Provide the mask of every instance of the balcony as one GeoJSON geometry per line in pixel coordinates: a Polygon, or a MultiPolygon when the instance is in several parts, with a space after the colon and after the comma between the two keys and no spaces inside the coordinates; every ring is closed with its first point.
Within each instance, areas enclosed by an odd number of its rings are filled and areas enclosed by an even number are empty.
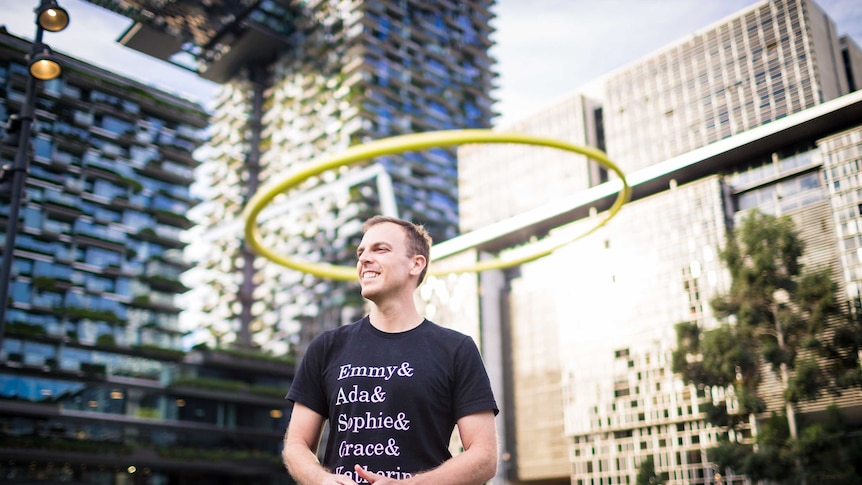
{"type": "Polygon", "coordinates": [[[160,146],[160,151],[163,157],[183,165],[184,166],[193,168],[199,165],[199,162],[192,157],[191,153],[196,147],[190,142],[183,142],[189,146],[181,146],[178,139],[172,144],[164,145],[160,146]]]}
{"type": "Polygon", "coordinates": [[[105,228],[101,230],[90,228],[85,229],[81,228],[72,236],[74,240],[83,245],[99,247],[121,253],[125,251],[126,234],[121,232],[108,230],[106,226],[93,226],[97,228],[105,228]]]}
{"type": "Polygon", "coordinates": [[[166,210],[154,210],[152,213],[157,222],[184,229],[188,229],[194,225],[185,214],[179,214],[166,210]]]}
{"type": "Polygon", "coordinates": [[[190,289],[177,279],[170,278],[160,275],[143,276],[143,281],[147,282],[154,290],[178,294],[184,293],[190,289]]]}
{"type": "Polygon", "coordinates": [[[187,185],[191,185],[194,181],[194,174],[193,170],[184,167],[177,164],[166,161],[160,161],[150,160],[144,167],[140,168],[136,167],[135,171],[144,176],[158,180],[176,184],[187,185]]]}
{"type": "Polygon", "coordinates": [[[274,357],[258,352],[246,351],[198,349],[191,352],[187,355],[185,361],[191,363],[216,368],[234,369],[248,372],[254,375],[262,374],[292,377],[295,371],[295,359],[288,357],[274,357]]]}
{"type": "Polygon", "coordinates": [[[163,262],[182,271],[190,269],[195,265],[184,258],[184,257],[181,249],[171,249],[163,252],[161,255],[154,258],[163,262]]]}
{"type": "Polygon", "coordinates": [[[108,310],[96,310],[84,307],[73,307],[75,306],[66,308],[63,312],[70,320],[91,320],[114,324],[123,324],[127,323],[127,320],[120,317],[112,311],[108,310]]]}
{"type": "MultiPolygon", "coordinates": [[[[90,439],[75,439],[52,436],[18,435],[0,435],[0,461],[31,464],[48,463],[58,468],[73,462],[76,466],[114,469],[117,463],[134,463],[138,469],[165,469],[207,474],[221,478],[228,476],[240,476],[253,483],[257,477],[277,476],[285,472],[278,454],[239,450],[209,450],[175,446],[154,448],[141,447],[110,441],[97,441],[90,439]]],[[[6,414],[10,405],[17,405],[13,412],[37,413],[34,407],[38,404],[0,402],[0,413],[6,414]],[[21,412],[21,407],[28,408],[21,412]]],[[[139,420],[127,419],[129,426],[153,426],[139,420]]],[[[279,441],[274,431],[271,436],[258,438],[279,441]]],[[[46,416],[57,416],[57,410],[47,410],[46,416]]],[[[194,428],[192,422],[184,428],[194,428]]],[[[41,405],[44,409],[50,406],[41,405]]]]}
{"type": "Polygon", "coordinates": [[[59,221],[73,221],[83,214],[79,206],[79,201],[77,197],[67,194],[57,192],[50,190],[45,190],[45,198],[43,205],[45,212],[53,218],[59,221]]]}
{"type": "Polygon", "coordinates": [[[159,311],[174,313],[178,313],[182,310],[178,307],[177,307],[172,296],[155,293],[154,294],[140,295],[134,297],[132,301],[132,306],[159,311]]]}
{"type": "Polygon", "coordinates": [[[133,237],[142,241],[153,242],[160,245],[175,248],[181,248],[185,246],[185,243],[180,240],[180,238],[182,231],[178,229],[171,229],[165,226],[160,225],[155,228],[148,227],[141,230],[136,234],[133,237]]]}

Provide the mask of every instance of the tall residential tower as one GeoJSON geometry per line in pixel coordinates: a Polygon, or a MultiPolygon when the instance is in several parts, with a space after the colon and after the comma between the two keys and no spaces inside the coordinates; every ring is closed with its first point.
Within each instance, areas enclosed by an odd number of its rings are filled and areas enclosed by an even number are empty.
{"type": "MultiPolygon", "coordinates": [[[[320,331],[355,320],[365,310],[356,285],[321,280],[251,257],[243,245],[241,211],[249,196],[263,184],[363,142],[398,135],[444,129],[489,127],[492,114],[490,92],[494,76],[489,55],[491,0],[461,2],[375,1],[292,2],[295,24],[286,46],[272,62],[246,66],[224,85],[217,102],[208,149],[214,154],[204,166],[207,201],[194,216],[200,227],[189,248],[199,264],[188,300],[190,315],[205,315],[190,321],[210,326],[209,340],[264,348],[277,354],[287,351],[288,341],[302,345],[320,331]]],[[[355,167],[326,173],[305,185],[304,191],[276,200],[261,229],[264,241],[278,252],[352,267],[362,219],[379,212],[423,222],[438,242],[458,234],[457,169],[454,149],[433,149],[425,151],[382,157],[355,167]]]]}
{"type": "MultiPolygon", "coordinates": [[[[13,258],[10,298],[0,353],[0,483],[78,483],[83,484],[162,483],[289,484],[278,454],[287,414],[283,397],[294,371],[291,363],[264,361],[233,354],[183,351],[177,297],[186,289],[179,275],[191,266],[183,256],[183,231],[189,227],[188,210],[198,202],[189,191],[197,161],[191,154],[202,142],[208,114],[197,104],[65,55],[55,54],[63,70],[61,77],[38,84],[30,165],[14,252],[1,257],[13,258]]],[[[0,29],[0,119],[21,112],[29,73],[25,56],[32,44],[0,29]]],[[[0,234],[7,238],[9,205],[6,183],[0,184],[0,234]]],[[[0,143],[0,167],[11,161],[18,148],[0,143]]]]}

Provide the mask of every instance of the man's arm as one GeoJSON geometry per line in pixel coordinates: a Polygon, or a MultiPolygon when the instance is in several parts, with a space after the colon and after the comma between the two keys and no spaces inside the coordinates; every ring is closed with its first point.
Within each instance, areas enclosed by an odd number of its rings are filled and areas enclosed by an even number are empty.
{"type": "Polygon", "coordinates": [[[401,483],[413,485],[479,485],[494,477],[496,473],[497,461],[497,438],[493,411],[489,410],[472,414],[459,419],[457,423],[459,432],[465,451],[455,456],[433,470],[421,473],[409,479],[401,481],[392,480],[356,467],[356,470],[362,478],[375,485],[383,485],[395,483],[401,483]]]}
{"type": "Polygon", "coordinates": [[[293,478],[301,485],[357,485],[354,481],[345,476],[332,474],[322,466],[317,458],[316,454],[324,421],[323,417],[309,408],[297,402],[294,406],[284,440],[283,458],[285,466],[293,478]]]}

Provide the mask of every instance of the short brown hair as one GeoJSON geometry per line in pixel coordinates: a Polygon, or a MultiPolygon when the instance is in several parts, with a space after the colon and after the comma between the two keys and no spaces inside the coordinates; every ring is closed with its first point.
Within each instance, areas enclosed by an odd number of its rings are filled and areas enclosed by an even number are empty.
{"type": "Polygon", "coordinates": [[[404,230],[407,236],[407,249],[410,256],[421,255],[426,259],[426,265],[420,274],[417,282],[417,286],[423,282],[430,263],[430,248],[432,244],[432,239],[430,235],[422,225],[416,224],[409,221],[390,216],[376,215],[365,221],[362,228],[363,234],[371,227],[382,223],[392,223],[401,226],[404,230]]]}

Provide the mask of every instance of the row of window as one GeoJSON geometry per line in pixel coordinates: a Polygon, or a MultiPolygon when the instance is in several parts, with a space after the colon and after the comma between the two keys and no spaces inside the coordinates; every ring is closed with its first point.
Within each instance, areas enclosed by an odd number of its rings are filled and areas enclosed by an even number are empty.
{"type": "Polygon", "coordinates": [[[177,391],[154,390],[133,388],[109,384],[96,384],[52,378],[42,378],[0,373],[0,399],[4,399],[57,405],[60,409],[141,418],[202,423],[228,428],[250,428],[271,431],[285,428],[286,424],[284,408],[255,404],[236,403],[193,397],[177,391]]]}

